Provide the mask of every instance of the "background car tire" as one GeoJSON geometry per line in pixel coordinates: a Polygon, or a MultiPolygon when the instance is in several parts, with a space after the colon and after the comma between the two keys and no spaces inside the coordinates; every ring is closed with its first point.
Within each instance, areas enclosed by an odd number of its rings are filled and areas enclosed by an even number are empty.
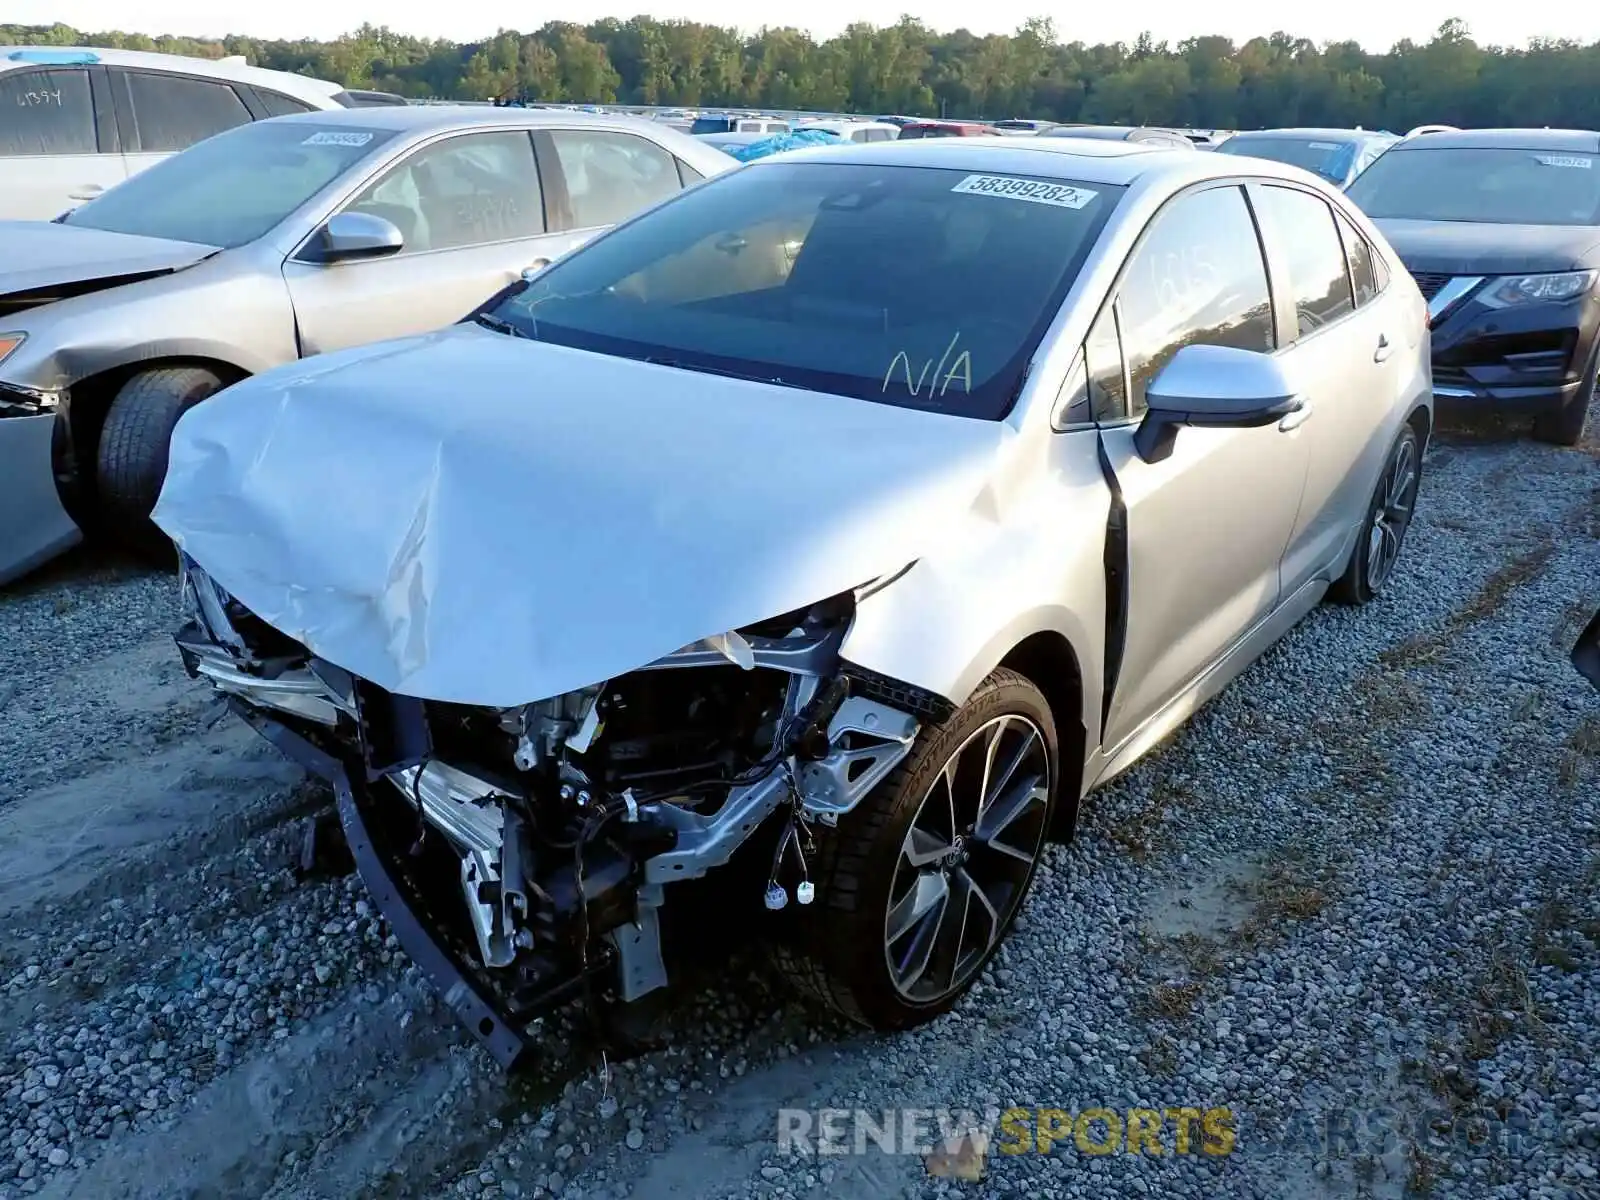
{"type": "Polygon", "coordinates": [[[1596,392],[1597,376],[1600,376],[1600,347],[1597,347],[1588,364],[1582,386],[1558,411],[1536,418],[1533,429],[1534,437],[1539,441],[1562,446],[1577,446],[1583,438],[1589,411],[1596,392]]]}
{"type": "Polygon", "coordinates": [[[182,414],[223,387],[221,377],[204,367],[164,367],[141,372],[122,386],[110,406],[101,431],[97,460],[97,482],[101,515],[109,532],[137,553],[164,560],[172,554],[171,542],[149,519],[166,475],[172,432],[182,414]]]}
{"type": "Polygon", "coordinates": [[[1415,428],[1408,422],[1402,427],[1389,453],[1365,515],[1362,526],[1344,573],[1330,588],[1328,596],[1337,603],[1356,606],[1368,603],[1382,590],[1403,548],[1403,541],[1413,516],[1422,473],[1421,441],[1415,428]],[[1375,575],[1371,540],[1378,532],[1379,515],[1384,513],[1394,535],[1392,554],[1386,569],[1375,575]],[[1406,495],[1401,497],[1405,506],[1404,517],[1394,529],[1394,491],[1398,484],[1406,495]],[[1411,474],[1407,485],[1396,474],[1409,459],[1411,474]]]}
{"type": "MultiPolygon", "coordinates": [[[[860,1024],[883,1031],[909,1028],[929,1021],[951,1008],[971,986],[1006,935],[1026,895],[1048,838],[1060,772],[1056,732],[1047,701],[1030,681],[1011,670],[999,669],[989,676],[961,709],[939,727],[924,730],[908,760],[831,830],[821,829],[811,873],[817,897],[813,906],[788,908],[785,935],[771,947],[775,965],[797,991],[860,1024]],[[1038,733],[1046,764],[1045,798],[1025,815],[1030,829],[1037,817],[1038,841],[1017,885],[1010,890],[992,942],[948,994],[917,1002],[902,993],[891,975],[885,932],[902,849],[914,821],[953,753],[1002,717],[1017,718],[1038,733]]],[[[971,837],[971,859],[958,869],[980,878],[994,850],[980,848],[981,838],[971,837]]],[[[1002,734],[1020,746],[1027,732],[1002,734]]],[[[995,757],[1007,757],[1012,751],[1001,749],[995,757]]]]}

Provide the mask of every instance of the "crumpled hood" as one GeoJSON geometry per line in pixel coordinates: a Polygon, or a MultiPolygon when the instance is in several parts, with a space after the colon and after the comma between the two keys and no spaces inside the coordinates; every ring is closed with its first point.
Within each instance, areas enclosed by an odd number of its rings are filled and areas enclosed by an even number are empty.
{"type": "Polygon", "coordinates": [[[811,603],[898,569],[932,549],[981,496],[1015,434],[1012,427],[607,357],[458,325],[437,333],[320,356],[240,382],[183,416],[154,520],[221,585],[257,615],[324,658],[399,695],[505,707],[557,695],[634,669],[685,645],[811,603]]]}
{"type": "Polygon", "coordinates": [[[1600,265],[1600,233],[1590,227],[1566,226],[1481,224],[1386,218],[1373,220],[1410,272],[1458,275],[1497,275],[1577,270],[1600,265]]]}
{"type": "Polygon", "coordinates": [[[218,252],[214,246],[118,233],[44,221],[0,221],[0,296],[99,279],[173,271],[193,265],[218,252]]]}

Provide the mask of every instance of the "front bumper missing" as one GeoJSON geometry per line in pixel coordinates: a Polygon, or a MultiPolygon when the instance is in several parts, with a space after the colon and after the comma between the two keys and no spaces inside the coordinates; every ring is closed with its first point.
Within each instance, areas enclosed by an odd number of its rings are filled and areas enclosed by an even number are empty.
{"type": "Polygon", "coordinates": [[[226,697],[229,707],[280,751],[334,788],[341,828],[363,882],[408,956],[423,972],[451,1010],[505,1072],[514,1072],[527,1065],[533,1048],[517,1022],[492,997],[490,990],[476,981],[470,968],[426,927],[413,910],[414,897],[401,872],[393,868],[367,828],[364,806],[343,764],[283,724],[235,696],[226,697]]]}

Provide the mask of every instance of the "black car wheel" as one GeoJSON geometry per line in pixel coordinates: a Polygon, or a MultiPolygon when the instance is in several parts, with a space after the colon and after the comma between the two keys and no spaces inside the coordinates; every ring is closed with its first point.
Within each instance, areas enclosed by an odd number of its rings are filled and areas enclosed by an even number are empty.
{"type": "Polygon", "coordinates": [[[1365,604],[1377,596],[1392,575],[1414,512],[1422,471],[1420,439],[1415,428],[1409,423],[1403,425],[1391,449],[1369,505],[1363,525],[1343,575],[1333,585],[1328,595],[1337,602],[1352,605],[1365,604]]]}
{"type": "Polygon", "coordinates": [[[951,1008],[968,989],[1004,939],[1028,889],[1047,840],[1058,776],[1057,737],[1048,704],[1032,682],[1003,668],[994,672],[943,726],[925,730],[907,761],[831,831],[824,831],[813,875],[818,901],[811,908],[792,910],[788,935],[773,951],[779,968],[801,992],[860,1023],[883,1031],[923,1024],[951,1008]]]}
{"type": "Polygon", "coordinates": [[[1596,392],[1597,376],[1600,376],[1600,347],[1598,345],[1587,366],[1583,381],[1577,391],[1556,411],[1536,419],[1533,432],[1536,439],[1551,444],[1565,446],[1577,446],[1584,436],[1589,410],[1596,392]]]}
{"type": "Polygon", "coordinates": [[[128,547],[148,557],[164,560],[173,555],[170,540],[149,520],[166,475],[172,433],[181,415],[224,386],[218,375],[202,367],[161,367],[141,372],[124,384],[109,407],[101,432],[97,460],[97,481],[101,516],[110,532],[128,547]]]}

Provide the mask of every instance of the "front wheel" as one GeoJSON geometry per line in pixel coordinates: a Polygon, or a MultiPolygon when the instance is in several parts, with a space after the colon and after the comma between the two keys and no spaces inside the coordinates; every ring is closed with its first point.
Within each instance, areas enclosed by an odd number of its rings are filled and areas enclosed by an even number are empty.
{"type": "Polygon", "coordinates": [[[1352,605],[1366,604],[1377,596],[1391,577],[1413,516],[1421,477],[1421,444],[1416,429],[1409,422],[1403,426],[1393,445],[1367,510],[1361,532],[1343,575],[1334,584],[1328,593],[1336,602],[1352,605]]]}
{"type": "Polygon", "coordinates": [[[1597,389],[1597,378],[1600,374],[1600,348],[1597,348],[1587,367],[1583,382],[1575,394],[1569,397],[1556,411],[1539,417],[1535,421],[1533,431],[1535,439],[1550,444],[1569,447],[1576,446],[1582,441],[1587,422],[1589,410],[1597,389]]]}
{"type": "Polygon", "coordinates": [[[164,559],[172,554],[171,543],[149,519],[166,476],[172,432],[183,414],[224,386],[218,375],[203,367],[162,367],[140,372],[123,385],[113,400],[102,427],[96,467],[100,512],[108,529],[128,547],[148,557],[164,559]]]}
{"type": "Polygon", "coordinates": [[[815,869],[816,906],[793,911],[791,934],[773,950],[779,968],[802,993],[865,1026],[891,1031],[923,1024],[951,1008],[969,988],[1006,934],[1026,894],[1047,841],[1059,773],[1057,737],[1049,706],[1034,684],[1015,672],[1001,668],[988,677],[964,706],[941,726],[924,731],[907,762],[823,837],[815,869]]]}

